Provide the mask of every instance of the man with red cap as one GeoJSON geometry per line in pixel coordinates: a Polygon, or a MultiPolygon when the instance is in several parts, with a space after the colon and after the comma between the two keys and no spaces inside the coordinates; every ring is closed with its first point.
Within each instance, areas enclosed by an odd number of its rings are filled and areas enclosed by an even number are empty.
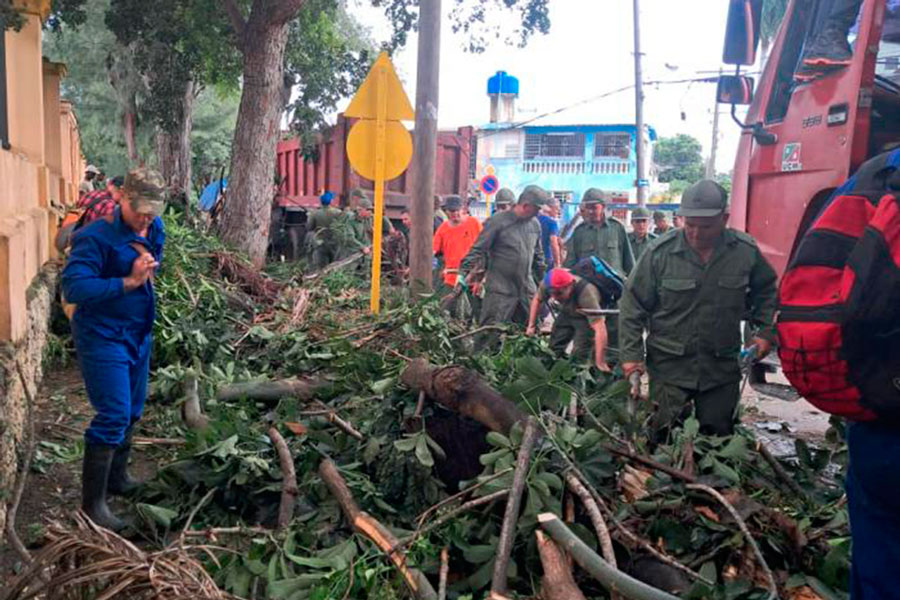
{"type": "Polygon", "coordinates": [[[526,335],[534,335],[536,331],[535,325],[540,309],[541,304],[551,298],[559,304],[559,309],[551,332],[550,345],[559,356],[564,356],[569,343],[573,342],[572,357],[580,362],[589,360],[593,349],[594,364],[599,370],[607,372],[611,370],[606,361],[606,351],[608,340],[605,319],[599,312],[602,307],[600,290],[590,282],[572,274],[567,269],[555,268],[547,273],[531,302],[526,335]]]}

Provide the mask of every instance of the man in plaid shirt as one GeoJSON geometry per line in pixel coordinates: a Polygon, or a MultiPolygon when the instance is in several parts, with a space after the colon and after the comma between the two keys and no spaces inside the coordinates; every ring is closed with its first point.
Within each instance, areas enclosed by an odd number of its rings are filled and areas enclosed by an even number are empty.
{"type": "Polygon", "coordinates": [[[87,193],[81,196],[77,204],[78,208],[86,210],[83,222],[84,225],[110,214],[112,214],[120,199],[121,194],[120,189],[123,183],[123,177],[119,176],[107,179],[106,188],[87,193]]]}

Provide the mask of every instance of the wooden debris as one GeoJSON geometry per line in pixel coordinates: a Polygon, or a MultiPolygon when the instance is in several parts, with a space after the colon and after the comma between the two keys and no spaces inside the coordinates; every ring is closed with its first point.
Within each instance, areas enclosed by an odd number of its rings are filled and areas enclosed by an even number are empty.
{"type": "Polygon", "coordinates": [[[192,372],[188,372],[183,383],[184,400],[183,413],[185,424],[191,429],[201,431],[207,429],[210,420],[203,414],[199,397],[198,384],[198,377],[192,372]]]}
{"type": "Polygon", "coordinates": [[[542,597],[546,600],[585,600],[585,597],[575,582],[567,560],[562,552],[552,539],[548,538],[541,530],[535,532],[537,540],[537,546],[544,573],[541,583],[542,597]]]}
{"type": "Polygon", "coordinates": [[[434,367],[425,360],[420,358],[412,361],[401,374],[401,381],[416,392],[424,391],[428,396],[446,408],[475,420],[492,430],[507,434],[514,424],[525,419],[525,415],[514,404],[484,382],[476,373],[459,366],[434,367]]]}
{"type": "Polygon", "coordinates": [[[265,402],[276,402],[285,397],[293,397],[305,400],[312,399],[318,386],[316,382],[308,380],[292,379],[261,381],[255,381],[229,384],[221,387],[217,390],[216,397],[218,401],[223,402],[235,401],[244,398],[265,402]]]}
{"type": "Polygon", "coordinates": [[[531,454],[538,436],[537,422],[531,416],[527,421],[518,453],[512,486],[509,493],[497,549],[497,555],[494,567],[491,590],[492,594],[506,595],[507,591],[507,571],[514,541],[523,491],[531,460],[531,454]]]}
{"type": "Polygon", "coordinates": [[[617,564],[608,527],[601,513],[598,505],[588,490],[578,479],[572,472],[566,474],[565,479],[568,489],[580,499],[597,534],[598,538],[604,558],[613,568],[617,568],[617,564]]]}
{"type": "Polygon", "coordinates": [[[37,443],[34,422],[35,400],[29,388],[20,360],[16,359],[15,367],[23,392],[26,402],[26,426],[24,434],[27,438],[23,437],[25,452],[20,470],[18,474],[11,502],[8,507],[6,515],[6,533],[10,544],[22,560],[29,564],[32,560],[31,555],[19,537],[15,529],[18,509],[23,493],[37,443]]]}
{"type": "Polygon", "coordinates": [[[569,552],[578,564],[611,592],[619,592],[622,596],[636,600],[678,600],[675,596],[646,584],[614,568],[593,551],[564,524],[557,516],[551,513],[543,513],[537,516],[540,527],[565,551],[569,552]]]}
{"type": "Polygon", "coordinates": [[[414,596],[420,600],[437,600],[438,596],[431,584],[421,571],[407,566],[406,558],[403,553],[395,549],[399,543],[396,537],[382,524],[358,507],[337,468],[333,461],[326,459],[320,463],[319,474],[329,491],[339,504],[346,518],[357,532],[373,541],[379,548],[387,554],[404,579],[414,596]]]}
{"type": "Polygon", "coordinates": [[[268,431],[268,435],[277,451],[282,473],[282,493],[278,513],[277,530],[282,530],[292,521],[296,498],[299,494],[294,463],[290,450],[277,428],[271,427],[268,431]]]}

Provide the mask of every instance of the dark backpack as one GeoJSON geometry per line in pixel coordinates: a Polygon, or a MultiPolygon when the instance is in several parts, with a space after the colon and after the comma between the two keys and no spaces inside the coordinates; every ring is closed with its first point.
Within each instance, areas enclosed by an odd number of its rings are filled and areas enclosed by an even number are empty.
{"type": "Polygon", "coordinates": [[[845,191],[832,200],[804,235],[780,284],[777,326],[781,365],[786,376],[802,396],[821,410],[853,420],[900,419],[900,202],[895,194],[886,190],[897,167],[888,167],[876,176],[859,181],[856,189],[869,189],[874,191],[845,191]]]}
{"type": "Polygon", "coordinates": [[[593,256],[589,256],[578,261],[573,269],[573,273],[597,287],[601,295],[602,305],[605,307],[614,305],[622,296],[624,289],[624,278],[604,260],[593,256]]]}

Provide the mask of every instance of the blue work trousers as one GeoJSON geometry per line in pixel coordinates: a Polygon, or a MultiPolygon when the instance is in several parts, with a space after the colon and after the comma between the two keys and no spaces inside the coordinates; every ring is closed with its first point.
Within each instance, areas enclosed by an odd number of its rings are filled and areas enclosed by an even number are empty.
{"type": "Polygon", "coordinates": [[[119,348],[105,340],[100,346],[106,352],[98,352],[98,346],[91,336],[75,334],[75,340],[79,361],[89,400],[96,414],[85,434],[86,443],[95,445],[118,446],[122,444],[127,429],[141,418],[147,393],[149,374],[149,363],[152,340],[150,334],[137,345],[137,352],[129,351],[124,344],[119,348]]]}
{"type": "Polygon", "coordinates": [[[856,600],[900,600],[900,506],[900,427],[871,423],[852,423],[848,429],[848,442],[850,461],[846,482],[852,542],[851,599],[856,600]]]}

